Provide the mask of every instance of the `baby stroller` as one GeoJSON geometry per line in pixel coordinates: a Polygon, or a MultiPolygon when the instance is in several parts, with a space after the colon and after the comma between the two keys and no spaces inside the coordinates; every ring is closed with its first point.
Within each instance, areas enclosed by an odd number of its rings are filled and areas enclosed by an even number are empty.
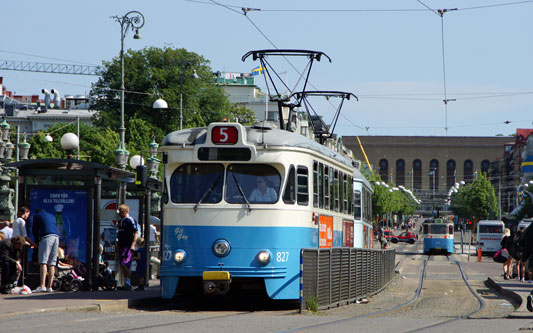
{"type": "Polygon", "coordinates": [[[69,291],[76,292],[80,290],[82,283],[84,279],[76,274],[72,268],[68,268],[56,267],[57,271],[56,276],[52,284],[52,289],[55,291],[62,289],[67,292],[69,291]]]}
{"type": "Polygon", "coordinates": [[[112,271],[104,264],[99,264],[99,273],[96,280],[97,285],[104,290],[111,291],[115,290],[117,287],[117,282],[114,278],[112,271]]]}

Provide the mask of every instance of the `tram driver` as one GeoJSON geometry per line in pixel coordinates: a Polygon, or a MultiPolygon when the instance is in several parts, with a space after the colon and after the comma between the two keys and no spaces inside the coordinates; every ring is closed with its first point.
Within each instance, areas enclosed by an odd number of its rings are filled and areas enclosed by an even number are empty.
{"type": "Polygon", "coordinates": [[[251,193],[249,199],[250,202],[261,203],[272,203],[277,201],[277,193],[273,188],[269,187],[265,178],[259,175],[256,180],[257,184],[257,188],[254,189],[251,193]]]}

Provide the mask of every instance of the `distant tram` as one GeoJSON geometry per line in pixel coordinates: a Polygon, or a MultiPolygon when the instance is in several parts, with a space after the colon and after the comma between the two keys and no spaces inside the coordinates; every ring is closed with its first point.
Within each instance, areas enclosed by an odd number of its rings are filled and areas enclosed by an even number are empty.
{"type": "Polygon", "coordinates": [[[424,254],[439,253],[449,254],[454,253],[454,223],[448,219],[440,219],[438,218],[433,221],[427,220],[423,223],[424,243],[424,254]]]}

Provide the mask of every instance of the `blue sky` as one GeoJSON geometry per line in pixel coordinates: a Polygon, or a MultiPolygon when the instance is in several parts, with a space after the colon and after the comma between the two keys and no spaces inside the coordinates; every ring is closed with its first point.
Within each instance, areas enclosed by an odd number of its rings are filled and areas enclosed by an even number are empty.
{"type": "MultiPolygon", "coordinates": [[[[514,133],[516,128],[533,128],[533,43],[531,37],[533,25],[533,1],[480,0],[340,1],[249,1],[203,1],[164,0],[152,1],[123,0],[80,2],[58,0],[51,2],[32,1],[7,2],[2,4],[2,45],[0,49],[0,60],[13,60],[100,65],[102,61],[118,56],[120,45],[120,25],[109,17],[137,10],[144,14],[146,21],[141,31],[143,40],[133,40],[131,32],[125,42],[125,48],[140,49],[148,46],[185,48],[208,58],[214,71],[248,72],[259,64],[249,59],[243,63],[240,57],[250,50],[278,48],[321,50],[332,58],[332,63],[322,61],[314,64],[310,79],[314,89],[353,92],[360,100],[346,101],[336,131],[339,135],[418,135],[487,136],[514,133]],[[446,83],[444,86],[442,28],[444,26],[444,47],[446,83]],[[459,8],[445,13],[442,19],[434,10],[459,8]],[[240,7],[258,8],[244,16],[240,7]],[[444,90],[449,101],[446,111],[444,90]]],[[[7,89],[24,95],[37,94],[43,88],[59,90],[63,94],[87,94],[96,77],[5,71],[0,71],[7,89]]],[[[285,72],[291,87],[295,85],[298,75],[284,59],[272,59],[277,72],[285,72]]],[[[314,109],[329,123],[336,109],[318,100],[314,109]]],[[[291,63],[301,71],[305,65],[302,61],[291,59],[291,63]]]]}

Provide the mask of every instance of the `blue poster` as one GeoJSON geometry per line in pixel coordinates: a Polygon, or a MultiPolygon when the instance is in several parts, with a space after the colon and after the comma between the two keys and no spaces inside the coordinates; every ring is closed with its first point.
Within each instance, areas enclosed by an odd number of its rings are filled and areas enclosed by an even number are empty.
{"type": "Polygon", "coordinates": [[[59,234],[59,246],[64,248],[66,257],[67,255],[72,259],[83,263],[87,263],[87,234],[88,212],[88,190],[80,189],[46,189],[32,188],[30,191],[30,210],[32,215],[37,209],[41,209],[55,216],[59,234]]]}

